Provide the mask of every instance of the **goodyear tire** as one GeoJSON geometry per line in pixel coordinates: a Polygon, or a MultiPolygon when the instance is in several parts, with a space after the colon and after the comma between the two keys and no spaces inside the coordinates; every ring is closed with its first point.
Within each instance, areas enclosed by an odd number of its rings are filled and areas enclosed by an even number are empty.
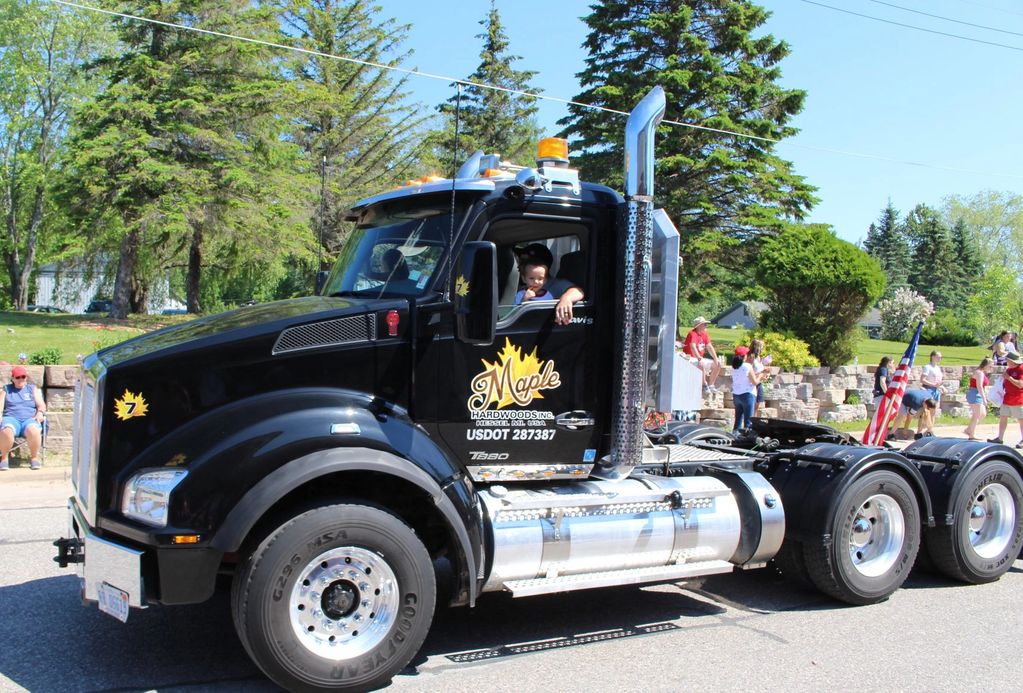
{"type": "Polygon", "coordinates": [[[904,582],[914,563],[920,544],[921,523],[918,502],[908,481],[898,474],[887,470],[876,470],[865,474],[851,483],[841,494],[834,506],[834,515],[829,521],[831,540],[804,544],[804,555],[811,580],[819,590],[839,600],[858,605],[872,604],[885,600],[904,582]]]}
{"type": "Polygon", "coordinates": [[[1003,461],[994,461],[973,468],[962,481],[954,498],[950,499],[951,524],[929,529],[925,538],[926,548],[937,570],[954,579],[969,583],[979,584],[998,580],[1012,565],[1023,545],[1023,482],[1013,465],[1003,461]]]}
{"type": "Polygon", "coordinates": [[[415,656],[429,629],[435,605],[436,587],[431,558],[413,531],[398,518],[378,508],[347,504],[320,507],[299,515],[271,532],[245,560],[235,578],[234,619],[239,635],[251,657],[268,677],[287,691],[362,691],[382,687],[415,656]]]}

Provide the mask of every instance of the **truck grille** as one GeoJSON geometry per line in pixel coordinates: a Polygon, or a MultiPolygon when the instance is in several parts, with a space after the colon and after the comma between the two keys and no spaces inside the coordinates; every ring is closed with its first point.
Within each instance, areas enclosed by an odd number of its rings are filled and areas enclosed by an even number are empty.
{"type": "Polygon", "coordinates": [[[98,401],[100,390],[100,383],[93,380],[92,374],[83,370],[76,386],[71,475],[72,483],[81,506],[90,522],[95,522],[95,491],[96,465],[99,425],[99,410],[98,401]]]}
{"type": "Polygon", "coordinates": [[[336,319],[289,328],[280,334],[272,349],[272,355],[322,347],[334,346],[349,343],[372,340],[376,332],[376,315],[370,314],[336,319]]]}

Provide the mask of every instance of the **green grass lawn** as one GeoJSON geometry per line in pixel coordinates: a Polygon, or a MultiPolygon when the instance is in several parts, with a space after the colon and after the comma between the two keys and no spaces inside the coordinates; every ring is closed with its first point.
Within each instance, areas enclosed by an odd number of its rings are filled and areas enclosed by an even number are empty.
{"type": "Polygon", "coordinates": [[[0,360],[17,363],[19,353],[31,354],[45,348],[56,348],[62,352],[61,363],[74,364],[79,353],[84,355],[165,325],[187,320],[190,316],[133,316],[127,321],[113,321],[103,315],[51,314],[0,311],[0,360]]]}
{"type": "MultiPolygon", "coordinates": [[[[52,314],[9,312],[0,312],[0,360],[16,363],[19,353],[31,354],[44,348],[53,347],[62,350],[64,363],[74,363],[78,354],[87,354],[156,328],[192,319],[195,316],[132,316],[126,321],[112,321],[104,315],[52,314]]],[[[905,351],[906,343],[879,340],[863,339],[856,344],[856,354],[860,365],[876,365],[882,356],[891,356],[896,363],[905,351]]],[[[982,346],[970,347],[936,347],[943,353],[943,365],[975,365],[988,353],[982,346]]],[[[744,331],[712,327],[708,330],[719,352],[730,353],[733,342],[741,337],[744,331]]],[[[933,347],[921,343],[915,364],[923,365],[933,347]]]]}
{"type": "MultiPolygon", "coordinates": [[[[977,365],[983,357],[990,355],[990,351],[981,346],[961,347],[932,346],[921,343],[918,347],[917,356],[914,364],[922,366],[926,363],[931,351],[938,350],[943,354],[942,364],[947,366],[960,365],[977,365]]],[[[890,356],[896,364],[905,352],[908,343],[864,338],[855,343],[855,353],[860,365],[877,365],[883,356],[890,356]]],[[[708,332],[720,352],[730,353],[732,345],[745,331],[711,327],[708,332]]],[[[770,353],[770,343],[766,350],[770,353]]]]}

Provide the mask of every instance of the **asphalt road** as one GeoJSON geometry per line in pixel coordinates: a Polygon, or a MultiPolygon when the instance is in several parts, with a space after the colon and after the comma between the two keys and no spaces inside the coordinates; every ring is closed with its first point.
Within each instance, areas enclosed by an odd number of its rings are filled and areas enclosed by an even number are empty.
{"type": "MultiPolygon", "coordinates": [[[[1023,562],[1018,562],[999,583],[966,587],[934,576],[913,574],[905,587],[882,605],[852,608],[792,587],[768,569],[653,587],[608,589],[516,600],[503,595],[486,595],[475,609],[441,610],[420,655],[390,686],[395,691],[483,691],[872,690],[985,691],[1018,689],[1023,669],[1018,645],[1023,641],[1023,562]]],[[[19,469],[0,477],[0,690],[59,691],[275,691],[246,656],[234,633],[225,592],[202,606],[133,610],[126,626],[79,602],[77,578],[52,562],[52,540],[64,532],[66,483],[58,469],[35,476],[19,469]]]]}

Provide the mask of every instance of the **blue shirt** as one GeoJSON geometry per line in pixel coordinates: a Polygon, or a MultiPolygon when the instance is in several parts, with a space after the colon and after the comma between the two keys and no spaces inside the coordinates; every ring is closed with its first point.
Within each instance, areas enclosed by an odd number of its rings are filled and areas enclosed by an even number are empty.
{"type": "Polygon", "coordinates": [[[10,416],[22,421],[32,418],[36,415],[35,390],[35,385],[27,382],[20,390],[13,384],[4,385],[5,395],[4,416],[10,416]]]}
{"type": "Polygon", "coordinates": [[[919,411],[923,405],[925,401],[932,398],[930,390],[918,389],[910,389],[905,392],[902,401],[902,405],[911,412],[919,411]]]}

